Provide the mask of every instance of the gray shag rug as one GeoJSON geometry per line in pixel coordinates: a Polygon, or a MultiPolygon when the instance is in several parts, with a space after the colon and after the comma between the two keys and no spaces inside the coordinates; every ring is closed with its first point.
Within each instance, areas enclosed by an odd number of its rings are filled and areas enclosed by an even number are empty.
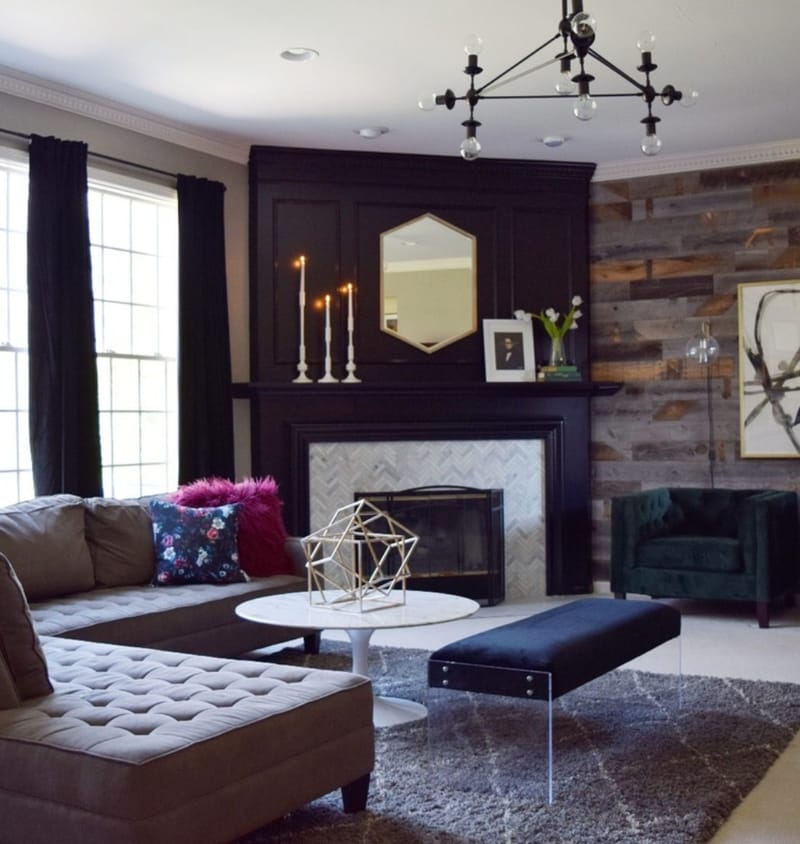
{"type": "MultiPolygon", "coordinates": [[[[342,813],[340,792],[329,794],[240,840],[240,844],[287,842],[307,844],[396,844],[505,842],[509,844],[684,844],[708,841],[746,794],[757,784],[800,727],[800,685],[684,676],[681,709],[678,705],[675,677],[622,669],[610,673],[556,700],[554,707],[554,804],[546,804],[545,703],[437,690],[429,700],[426,679],[426,651],[373,647],[370,652],[370,670],[377,693],[431,703],[430,736],[427,721],[376,730],[376,763],[366,812],[349,815],[342,813]]],[[[267,657],[272,661],[349,670],[349,646],[323,640],[321,655],[308,657],[298,650],[286,649],[267,657]]]]}

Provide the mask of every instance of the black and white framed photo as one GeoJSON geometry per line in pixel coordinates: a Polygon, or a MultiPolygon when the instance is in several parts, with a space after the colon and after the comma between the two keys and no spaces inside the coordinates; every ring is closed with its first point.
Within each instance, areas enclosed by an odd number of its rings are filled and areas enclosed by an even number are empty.
{"type": "Polygon", "coordinates": [[[535,364],[532,325],[530,321],[514,319],[484,319],[483,325],[486,381],[535,381],[535,364]]]}
{"type": "Polygon", "coordinates": [[[800,281],[792,280],[781,282],[762,282],[742,283],[738,285],[739,326],[740,349],[739,356],[741,457],[776,458],[800,457],[800,281]]]}

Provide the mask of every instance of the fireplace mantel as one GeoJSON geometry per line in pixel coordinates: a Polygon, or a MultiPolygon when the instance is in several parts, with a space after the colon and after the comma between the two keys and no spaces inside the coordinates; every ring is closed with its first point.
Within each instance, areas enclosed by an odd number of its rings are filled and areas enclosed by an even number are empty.
{"type": "Polygon", "coordinates": [[[327,384],[315,383],[310,384],[241,382],[233,384],[233,398],[255,398],[263,395],[300,400],[326,397],[371,398],[377,399],[388,396],[411,398],[418,396],[428,397],[433,393],[457,396],[467,394],[489,401],[494,397],[506,396],[523,398],[581,396],[586,397],[612,395],[621,388],[620,382],[594,382],[574,381],[570,382],[475,382],[427,383],[405,382],[348,384],[341,382],[327,384]]]}
{"type": "Polygon", "coordinates": [[[591,591],[590,432],[590,403],[593,396],[611,395],[621,387],[616,383],[400,383],[322,384],[311,385],[242,383],[234,386],[234,397],[251,401],[253,474],[272,475],[279,484],[289,531],[302,536],[309,531],[309,448],[313,442],[340,442],[410,440],[541,439],[545,448],[545,497],[547,509],[547,594],[573,594],[591,591]]]}

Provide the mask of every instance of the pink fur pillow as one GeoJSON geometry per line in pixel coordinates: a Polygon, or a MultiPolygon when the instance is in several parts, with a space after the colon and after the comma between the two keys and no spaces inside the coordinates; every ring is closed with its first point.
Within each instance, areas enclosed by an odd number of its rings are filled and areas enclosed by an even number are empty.
{"type": "Polygon", "coordinates": [[[247,478],[237,484],[226,478],[213,477],[198,480],[182,486],[169,498],[175,503],[190,507],[211,507],[234,503],[239,503],[238,517],[238,550],[240,567],[250,576],[258,577],[292,573],[291,561],[285,549],[285,543],[288,538],[282,515],[282,502],[278,496],[278,487],[273,478],[247,478]]]}

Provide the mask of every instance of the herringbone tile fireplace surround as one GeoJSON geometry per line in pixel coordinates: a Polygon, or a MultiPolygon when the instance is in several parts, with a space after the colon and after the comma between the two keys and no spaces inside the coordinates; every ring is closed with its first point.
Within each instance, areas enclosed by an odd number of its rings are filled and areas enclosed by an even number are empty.
{"type": "Polygon", "coordinates": [[[542,441],[534,439],[504,440],[369,441],[365,442],[314,442],[309,447],[310,525],[312,531],[324,526],[337,508],[353,502],[355,490],[396,491],[419,486],[451,485],[503,489],[504,495],[506,599],[540,599],[546,595],[545,495],[542,441]]]}

